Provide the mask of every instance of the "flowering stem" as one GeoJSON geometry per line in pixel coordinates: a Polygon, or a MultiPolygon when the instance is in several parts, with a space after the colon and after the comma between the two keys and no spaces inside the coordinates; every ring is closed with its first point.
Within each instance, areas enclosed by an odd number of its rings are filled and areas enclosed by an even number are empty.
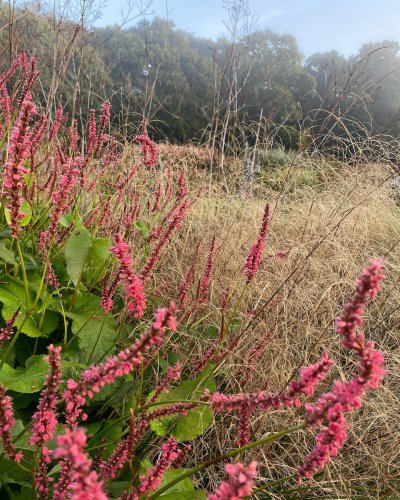
{"type": "Polygon", "coordinates": [[[199,400],[183,399],[184,400],[179,399],[179,400],[157,401],[141,406],[137,408],[137,413],[140,413],[154,406],[165,405],[170,405],[180,403],[189,403],[201,405],[210,405],[210,402],[206,401],[199,400]]]}
{"type": "Polygon", "coordinates": [[[222,455],[220,455],[203,463],[198,466],[192,468],[177,476],[171,481],[158,490],[148,498],[153,499],[158,497],[167,491],[173,486],[188,477],[228,458],[238,455],[243,452],[251,449],[255,447],[263,445],[269,442],[277,440],[284,436],[305,428],[306,424],[303,423],[279,432],[269,434],[269,435],[256,441],[252,442],[247,445],[236,448],[222,455]]]}
{"type": "Polygon", "coordinates": [[[30,308],[30,301],[29,286],[26,271],[25,265],[21,249],[18,240],[16,240],[16,245],[21,265],[22,272],[23,276],[24,285],[26,298],[26,306],[29,311],[30,308]]]}

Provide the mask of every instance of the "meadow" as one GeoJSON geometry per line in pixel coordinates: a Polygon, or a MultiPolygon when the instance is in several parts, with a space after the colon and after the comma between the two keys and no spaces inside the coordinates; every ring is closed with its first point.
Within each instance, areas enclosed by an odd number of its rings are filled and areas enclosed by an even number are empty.
{"type": "Polygon", "coordinates": [[[400,210],[388,185],[397,172],[389,161],[346,163],[301,151],[262,169],[255,182],[242,184],[240,159],[228,158],[222,171],[210,167],[210,148],[153,143],[149,125],[143,120],[136,135],[123,142],[111,133],[109,102],[92,112],[84,130],[63,114],[62,102],[54,117],[35,104],[36,61],[22,53],[0,78],[1,138],[3,169],[0,221],[0,296],[2,324],[0,334],[0,497],[12,499],[192,499],[279,498],[396,499],[399,491],[399,303],[400,210]]]}

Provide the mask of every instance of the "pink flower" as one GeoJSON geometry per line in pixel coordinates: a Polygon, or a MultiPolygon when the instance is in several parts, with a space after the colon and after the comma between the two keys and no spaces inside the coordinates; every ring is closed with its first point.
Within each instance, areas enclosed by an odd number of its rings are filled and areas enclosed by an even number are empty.
{"type": "Polygon", "coordinates": [[[99,126],[97,131],[95,115],[95,110],[90,110],[89,129],[88,145],[87,150],[87,154],[93,155],[97,154],[101,147],[102,147],[108,136],[104,134],[106,128],[110,121],[110,115],[111,105],[107,100],[102,106],[99,126]]]}
{"type": "Polygon", "coordinates": [[[60,127],[62,123],[63,113],[63,109],[61,104],[59,104],[57,108],[54,122],[50,130],[49,135],[49,141],[52,141],[57,135],[59,131],[60,127]]]}
{"type": "Polygon", "coordinates": [[[20,230],[19,221],[25,215],[21,210],[23,199],[21,195],[23,187],[23,176],[29,172],[24,165],[25,160],[29,157],[31,144],[31,135],[29,132],[29,123],[32,115],[36,113],[35,107],[30,98],[29,94],[23,102],[22,107],[10,136],[10,143],[8,151],[8,160],[4,168],[4,175],[3,188],[4,194],[8,201],[6,206],[10,213],[10,224],[13,238],[17,238],[20,230]]]}
{"type": "Polygon", "coordinates": [[[189,201],[185,199],[181,201],[177,200],[169,216],[165,221],[156,231],[154,238],[158,242],[147,259],[144,267],[140,275],[143,282],[147,280],[151,275],[151,273],[157,265],[161,257],[161,254],[163,249],[171,239],[174,232],[182,227],[182,222],[191,205],[189,201]]]}
{"type": "Polygon", "coordinates": [[[54,430],[57,424],[56,413],[56,409],[58,401],[58,390],[62,375],[60,359],[61,346],[55,347],[51,345],[47,347],[49,354],[47,358],[50,365],[50,370],[45,382],[45,386],[41,394],[37,409],[32,418],[33,422],[32,433],[30,440],[31,445],[43,446],[49,440],[53,438],[54,430]]]}
{"type": "Polygon", "coordinates": [[[58,289],[60,285],[49,258],[48,257],[47,244],[49,237],[49,231],[42,231],[39,236],[38,245],[42,253],[42,258],[47,264],[45,277],[47,285],[51,286],[58,289]]]}
{"type": "Polygon", "coordinates": [[[178,443],[173,437],[170,437],[166,443],[161,446],[161,456],[156,465],[148,472],[147,476],[140,476],[140,493],[144,493],[155,490],[159,486],[166,471],[179,456],[178,443]]]}
{"type": "Polygon", "coordinates": [[[235,464],[228,464],[225,466],[225,470],[229,475],[229,480],[222,482],[214,494],[210,494],[208,497],[209,500],[238,500],[250,496],[254,488],[254,479],[257,474],[257,462],[253,461],[248,467],[240,463],[235,464]]]}
{"type": "Polygon", "coordinates": [[[216,239],[215,234],[212,239],[203,276],[201,281],[197,295],[197,299],[199,304],[204,304],[208,299],[210,285],[215,264],[216,252],[216,239]]]}
{"type": "MultiPolygon", "coordinates": [[[[91,470],[92,461],[84,451],[86,444],[86,436],[85,431],[80,429],[72,431],[67,430],[66,434],[62,436],[58,436],[56,440],[58,447],[54,452],[54,458],[64,458],[65,462],[69,464],[69,471],[70,475],[69,480],[68,487],[71,491],[70,500],[108,500],[103,488],[103,484],[95,471],[91,470]]],[[[54,496],[54,498],[63,498],[59,496],[54,496]]],[[[60,493],[56,487],[57,495],[60,493]]]]}
{"type": "Polygon", "coordinates": [[[143,316],[146,306],[146,301],[143,289],[143,285],[141,279],[133,272],[133,262],[129,250],[129,246],[123,241],[118,233],[115,237],[115,245],[111,250],[112,252],[118,260],[120,265],[119,274],[125,285],[125,295],[128,302],[128,311],[134,314],[135,319],[143,316]]]}
{"type": "MultiPolygon", "coordinates": [[[[153,345],[157,346],[161,345],[166,327],[174,331],[176,330],[176,321],[174,316],[175,306],[171,301],[170,308],[159,309],[156,313],[155,319],[151,329],[133,344],[133,346],[120,352],[119,354],[98,365],[93,366],[81,373],[79,383],[70,378],[67,382],[67,388],[63,395],[66,405],[66,420],[68,425],[72,428],[76,426],[78,419],[82,413],[82,407],[85,402],[85,397],[93,398],[93,393],[98,393],[104,385],[111,383],[117,378],[119,378],[132,372],[134,368],[142,363],[144,355],[153,345]]],[[[87,418],[84,413],[81,418],[87,418]]]]}
{"type": "Polygon", "coordinates": [[[10,320],[6,321],[6,323],[5,327],[1,328],[0,331],[0,348],[1,348],[4,342],[9,340],[12,337],[13,333],[13,326],[20,312],[20,308],[18,308],[10,320]]]}
{"type": "Polygon", "coordinates": [[[133,140],[134,143],[140,143],[141,145],[144,165],[152,167],[156,166],[158,157],[157,148],[156,144],[148,137],[147,128],[147,123],[144,121],[142,124],[142,134],[134,137],[133,140]]]}
{"type": "Polygon", "coordinates": [[[49,483],[53,481],[54,478],[48,477],[48,466],[51,461],[51,452],[47,447],[42,447],[39,462],[39,469],[35,473],[35,485],[37,492],[37,498],[44,500],[48,500],[49,488],[49,483]]]}
{"type": "Polygon", "coordinates": [[[158,397],[161,393],[168,392],[168,389],[171,383],[179,380],[181,376],[181,367],[179,363],[177,363],[172,367],[168,367],[167,374],[155,388],[153,397],[149,399],[148,403],[156,401],[158,397]]]}
{"type": "MultiPolygon", "coordinates": [[[[39,147],[41,140],[46,129],[47,123],[47,117],[43,114],[35,123],[32,129],[30,143],[30,155],[32,159],[31,163],[33,163],[33,157],[39,147]]],[[[31,169],[34,170],[34,165],[31,165],[31,169]]]]}
{"type": "Polygon", "coordinates": [[[120,277],[120,272],[118,272],[115,277],[110,286],[107,289],[107,281],[106,276],[103,280],[103,284],[101,300],[101,304],[103,311],[107,314],[111,309],[113,305],[113,296],[117,288],[120,277]]]}
{"type": "MultiPolygon", "coordinates": [[[[52,210],[50,214],[50,223],[47,231],[49,238],[53,238],[57,231],[57,227],[62,215],[69,207],[69,197],[72,192],[75,185],[76,185],[79,173],[78,165],[80,161],[79,157],[74,160],[62,158],[63,160],[61,176],[59,183],[58,190],[52,193],[52,210]]],[[[60,147],[59,150],[61,154],[60,147]]]]}
{"type": "Polygon", "coordinates": [[[7,88],[6,84],[3,84],[0,88],[0,105],[2,114],[5,120],[5,124],[7,128],[10,125],[12,110],[13,109],[10,97],[7,88]]]}
{"type": "Polygon", "coordinates": [[[313,451],[307,457],[303,466],[298,467],[296,477],[299,482],[306,477],[311,477],[328,463],[332,457],[336,456],[346,440],[346,422],[345,413],[362,406],[362,397],[369,388],[376,388],[383,377],[385,372],[382,367],[384,360],[382,353],[375,350],[373,342],[365,342],[364,334],[356,330],[363,323],[362,316],[366,303],[375,296],[379,289],[380,281],[384,279],[381,260],[374,260],[364,271],[356,283],[356,291],[354,297],[344,307],[344,312],[336,321],[336,331],[344,337],[343,346],[353,351],[358,359],[358,373],[350,380],[345,382],[335,381],[332,391],[325,393],[320,397],[315,405],[305,404],[307,425],[320,427],[320,431],[316,437],[316,445],[313,451]]]}
{"type": "Polygon", "coordinates": [[[118,470],[123,468],[125,464],[132,460],[133,450],[136,443],[136,431],[133,412],[131,409],[130,416],[130,421],[129,434],[126,439],[121,439],[111,456],[108,460],[104,460],[99,464],[100,476],[104,479],[112,479],[116,477],[118,470]]]}
{"type": "Polygon", "coordinates": [[[6,396],[6,389],[0,384],[0,437],[2,440],[4,450],[8,457],[18,462],[23,458],[23,452],[17,452],[15,447],[12,441],[11,434],[11,430],[14,424],[14,417],[12,404],[12,400],[10,396],[6,396]]]}
{"type": "Polygon", "coordinates": [[[75,153],[78,149],[78,142],[79,138],[78,131],[78,124],[77,119],[74,119],[71,125],[68,130],[69,141],[70,145],[70,151],[75,153]]]}
{"type": "Polygon", "coordinates": [[[257,240],[252,246],[249,254],[247,258],[245,269],[245,273],[247,277],[247,284],[251,281],[257,273],[261,261],[261,257],[268,231],[270,214],[269,213],[269,204],[267,204],[264,211],[262,222],[258,235],[257,240]]]}

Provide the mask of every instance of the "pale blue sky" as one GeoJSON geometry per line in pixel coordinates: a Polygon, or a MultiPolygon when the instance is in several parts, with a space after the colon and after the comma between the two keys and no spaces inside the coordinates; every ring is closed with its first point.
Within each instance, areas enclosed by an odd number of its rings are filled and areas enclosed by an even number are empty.
{"type": "MultiPolygon", "coordinates": [[[[291,33],[295,36],[302,51],[307,56],[317,51],[325,51],[336,49],[345,56],[356,53],[363,43],[370,41],[396,40],[400,42],[400,0],[249,0],[250,8],[256,16],[258,28],[271,28],[280,33],[291,33]]],[[[214,38],[224,33],[223,21],[225,13],[222,7],[222,0],[160,0],[154,0],[150,11],[161,17],[166,16],[166,2],[170,12],[169,16],[176,26],[200,36],[214,38]]],[[[121,9],[126,8],[126,0],[108,0],[102,18],[95,25],[112,24],[119,21],[121,9]]]]}

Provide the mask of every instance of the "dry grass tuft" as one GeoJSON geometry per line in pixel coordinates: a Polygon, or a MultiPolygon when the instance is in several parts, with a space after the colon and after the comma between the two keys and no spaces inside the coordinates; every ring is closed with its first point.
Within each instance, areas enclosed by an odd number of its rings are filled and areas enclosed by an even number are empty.
{"type": "MultiPolygon", "coordinates": [[[[334,329],[334,319],[354,287],[354,281],[368,260],[378,256],[385,256],[387,279],[379,296],[368,308],[365,320],[365,333],[385,354],[388,373],[382,388],[368,397],[362,411],[350,416],[349,438],[339,457],[315,480],[286,498],[393,498],[398,485],[400,429],[398,414],[400,399],[400,306],[399,278],[400,274],[400,210],[389,196],[386,179],[392,174],[390,169],[380,165],[366,165],[355,168],[343,166],[329,170],[329,175],[323,177],[318,190],[308,187],[279,193],[263,189],[263,197],[243,198],[228,195],[221,190],[199,200],[191,211],[184,231],[168,258],[172,283],[186,271],[194,244],[199,241],[205,247],[213,234],[217,234],[219,246],[216,275],[212,292],[212,315],[204,322],[219,325],[219,312],[224,291],[229,284],[238,290],[245,284],[239,272],[250,245],[256,235],[265,202],[269,201],[274,209],[264,261],[255,282],[247,292],[241,315],[241,340],[239,346],[219,368],[218,378],[226,393],[255,390],[266,385],[273,390],[280,390],[302,365],[316,361],[324,349],[338,362],[327,384],[335,377],[345,377],[355,368],[354,361],[340,346],[340,340],[334,329]],[[254,367],[249,384],[243,385],[241,379],[250,347],[269,331],[272,335],[265,352],[254,367]],[[281,250],[289,251],[287,259],[267,258],[281,250]]],[[[261,476],[268,480],[291,474],[313,442],[311,431],[306,431],[295,437],[281,441],[270,449],[254,451],[245,460],[256,458],[260,463],[261,476]]],[[[237,431],[231,417],[218,420],[196,449],[196,464],[204,457],[228,450],[236,445],[237,431]]],[[[292,425],[301,418],[293,409],[261,415],[252,423],[253,437],[258,439],[267,433],[292,425]]],[[[191,342],[188,363],[205,352],[204,343],[191,342]]],[[[210,469],[207,487],[212,490],[221,475],[210,469]]],[[[279,491],[270,498],[283,498],[279,491]]],[[[187,335],[182,324],[182,335],[187,335]]]]}

